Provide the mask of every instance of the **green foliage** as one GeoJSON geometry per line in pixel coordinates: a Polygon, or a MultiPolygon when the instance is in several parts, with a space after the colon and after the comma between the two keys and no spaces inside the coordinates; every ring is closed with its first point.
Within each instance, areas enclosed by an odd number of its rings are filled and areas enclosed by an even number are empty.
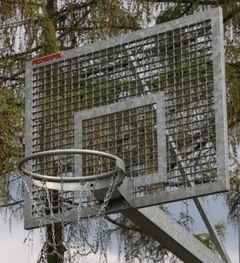
{"type": "Polygon", "coordinates": [[[23,101],[20,94],[11,90],[0,89],[0,151],[0,204],[3,199],[8,199],[8,193],[3,193],[4,189],[6,190],[7,186],[3,186],[4,177],[9,175],[11,170],[16,170],[19,158],[23,156],[23,121],[22,117],[23,111],[23,101]]]}
{"type": "Polygon", "coordinates": [[[179,4],[175,3],[176,4],[169,3],[171,4],[166,5],[166,8],[163,8],[163,9],[158,17],[156,21],[157,24],[159,24],[170,21],[171,20],[177,19],[185,15],[186,15],[188,10],[189,4],[183,3],[179,4]]]}
{"type": "MultiPolygon", "coordinates": [[[[126,263],[130,262],[134,262],[137,258],[138,262],[161,262],[166,252],[167,253],[166,249],[152,238],[147,235],[144,231],[134,224],[128,219],[121,215],[117,215],[119,216],[113,220],[110,216],[105,216],[106,219],[114,225],[108,227],[110,232],[115,234],[119,240],[120,247],[123,246],[124,254],[124,259],[126,263]]],[[[122,251],[122,247],[119,250],[119,256],[122,251]]]]}
{"type": "MultiPolygon", "coordinates": [[[[216,253],[217,253],[217,249],[214,244],[212,240],[212,238],[210,234],[208,233],[201,233],[199,234],[195,234],[194,236],[206,246],[211,250],[216,253]]],[[[224,240],[225,238],[226,227],[225,223],[221,221],[215,225],[216,230],[221,239],[224,240]]]]}
{"type": "MultiPolygon", "coordinates": [[[[0,47],[0,111],[1,115],[0,124],[0,189],[2,178],[15,168],[19,158],[23,155],[23,122],[24,102],[23,95],[25,62],[35,57],[42,56],[61,50],[65,50],[91,42],[136,30],[144,26],[144,21],[149,21],[155,12],[151,1],[138,0],[134,1],[125,1],[125,5],[120,1],[113,0],[85,1],[62,1],[57,7],[54,0],[40,0],[36,1],[20,0],[9,1],[5,0],[0,0],[1,13],[0,17],[1,21],[0,32],[1,36],[0,47]]],[[[238,131],[240,120],[240,107],[239,76],[240,72],[239,59],[239,18],[240,6],[238,1],[234,0],[227,1],[219,0],[214,1],[204,0],[181,0],[169,1],[156,1],[156,8],[160,7],[160,13],[157,19],[157,23],[165,22],[203,10],[221,5],[224,12],[226,55],[227,60],[226,69],[226,75],[228,94],[228,114],[230,131],[238,131]]],[[[119,231],[121,237],[125,239],[125,246],[126,258],[130,263],[136,258],[143,260],[145,256],[149,260],[162,259],[163,247],[145,235],[142,231],[125,219],[120,217],[115,222],[121,227],[112,231],[119,231]]],[[[240,186],[239,171],[237,167],[231,178],[231,193],[229,197],[230,213],[232,219],[236,220],[239,213],[239,200],[240,186]]],[[[214,250],[210,236],[206,234],[199,234],[198,238],[209,247],[214,250]]],[[[236,145],[239,141],[239,132],[233,132],[231,142],[236,145]]],[[[223,235],[225,229],[220,221],[218,232],[223,235]]],[[[181,215],[182,220],[185,215],[181,215]]]]}
{"type": "Polygon", "coordinates": [[[230,174],[230,192],[229,192],[227,200],[229,208],[229,217],[234,224],[238,224],[239,223],[240,203],[240,163],[238,159],[233,155],[230,155],[231,164],[232,168],[230,174]]]}
{"type": "MultiPolygon", "coordinates": [[[[37,1],[17,0],[10,1],[0,0],[0,6],[2,11],[0,15],[1,22],[0,31],[1,36],[0,47],[0,70],[1,74],[0,83],[0,110],[1,114],[0,125],[0,178],[7,177],[10,171],[16,167],[19,159],[24,153],[23,140],[24,136],[23,131],[24,122],[23,118],[24,114],[24,82],[25,62],[37,57],[83,45],[87,43],[136,30],[143,26],[143,21],[150,15],[149,8],[149,3],[142,0],[125,2],[112,0],[102,1],[69,1],[41,0],[37,1]]],[[[2,187],[2,180],[0,180],[0,190],[2,187]]]]}
{"type": "Polygon", "coordinates": [[[240,7],[239,2],[234,0],[226,1],[219,0],[211,1],[211,5],[208,0],[187,0],[178,0],[174,1],[165,1],[168,2],[164,6],[157,19],[157,23],[166,22],[183,16],[192,14],[196,12],[219,6],[223,7],[223,13],[225,32],[225,37],[226,59],[227,60],[226,69],[227,86],[229,94],[228,108],[229,124],[229,128],[238,127],[239,123],[239,103],[236,102],[239,101],[239,46],[239,42],[240,40],[238,32],[239,32],[239,17],[240,7]]]}
{"type": "Polygon", "coordinates": [[[20,94],[14,91],[10,90],[0,90],[0,116],[1,114],[0,123],[0,178],[2,178],[11,170],[16,168],[18,160],[18,158],[23,156],[23,121],[22,117],[23,111],[23,101],[20,94]]]}
{"type": "Polygon", "coordinates": [[[42,19],[42,27],[43,33],[42,31],[44,41],[42,45],[42,49],[40,55],[45,56],[43,55],[49,54],[56,53],[59,51],[58,40],[56,35],[55,28],[51,19],[47,16],[43,18],[42,19]]]}
{"type": "Polygon", "coordinates": [[[235,62],[237,63],[226,63],[226,72],[227,92],[228,102],[227,106],[228,112],[228,116],[229,138],[229,142],[232,147],[233,154],[236,156],[238,155],[237,151],[240,141],[239,131],[240,115],[240,102],[239,104],[240,98],[240,62],[235,62]]]}
{"type": "Polygon", "coordinates": [[[23,153],[23,127],[24,105],[23,92],[24,82],[25,62],[37,57],[46,55],[78,46],[94,41],[125,33],[140,28],[143,22],[144,15],[149,7],[149,3],[141,0],[136,2],[130,1],[127,6],[121,1],[110,0],[104,1],[63,1],[57,3],[55,0],[42,0],[36,1],[16,0],[12,1],[0,0],[0,6],[2,11],[0,15],[1,22],[0,31],[1,36],[0,47],[0,100],[1,104],[0,137],[1,143],[0,147],[1,168],[0,173],[2,177],[8,174],[8,172],[16,166],[17,160],[23,153]]]}

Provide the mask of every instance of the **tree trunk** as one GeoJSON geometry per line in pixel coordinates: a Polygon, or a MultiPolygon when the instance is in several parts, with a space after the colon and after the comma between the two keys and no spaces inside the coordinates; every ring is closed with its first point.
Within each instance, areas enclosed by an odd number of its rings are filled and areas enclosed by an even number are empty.
{"type": "Polygon", "coordinates": [[[47,257],[47,263],[63,263],[64,261],[64,253],[66,250],[64,246],[62,240],[63,242],[62,224],[60,223],[54,225],[54,234],[53,232],[52,225],[47,226],[47,236],[50,243],[54,243],[52,242],[55,241],[56,244],[56,251],[53,249],[55,248],[48,244],[47,251],[48,252],[47,257]],[[55,240],[54,239],[53,241],[53,236],[55,236],[55,240]]]}

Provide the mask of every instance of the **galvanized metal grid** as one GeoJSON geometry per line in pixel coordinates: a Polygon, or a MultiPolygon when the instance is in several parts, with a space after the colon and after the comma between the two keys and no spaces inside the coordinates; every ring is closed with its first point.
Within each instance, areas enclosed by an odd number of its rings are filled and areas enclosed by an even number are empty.
{"type": "MultiPolygon", "coordinates": [[[[160,93],[131,99],[110,105],[104,106],[89,110],[80,112],[75,115],[75,147],[87,149],[105,151],[115,155],[124,160],[125,164],[125,173],[128,178],[143,178],[147,176],[148,181],[157,183],[167,180],[166,163],[166,135],[165,120],[164,97],[164,92],[160,93]]],[[[98,174],[99,170],[106,173],[110,167],[106,162],[102,164],[98,162],[94,162],[90,156],[90,159],[84,156],[81,160],[77,161],[75,171],[79,174],[88,175],[88,172],[93,170],[98,174]]]]}
{"type": "MultiPolygon", "coordinates": [[[[64,149],[77,147],[75,142],[74,131],[74,115],[78,112],[93,110],[99,107],[110,105],[117,105],[122,102],[132,99],[163,91],[165,95],[165,119],[167,144],[166,148],[168,177],[166,181],[156,184],[156,180],[146,183],[141,174],[147,173],[146,169],[140,169],[136,172],[131,167],[141,161],[142,152],[146,162],[146,151],[150,151],[154,159],[157,153],[153,126],[155,122],[153,111],[154,107],[142,107],[138,109],[129,109],[121,112],[100,116],[87,120],[83,124],[82,147],[116,153],[123,157],[128,167],[127,174],[132,180],[133,193],[131,198],[141,200],[136,202],[136,206],[142,206],[141,196],[149,196],[149,205],[159,203],[159,199],[150,199],[157,194],[165,201],[171,201],[187,197],[186,191],[176,195],[174,200],[162,195],[166,192],[189,188],[193,188],[190,196],[202,195],[222,191],[227,188],[226,125],[223,54],[221,16],[219,9],[215,9],[206,12],[112,39],[62,53],[60,59],[35,65],[27,64],[26,70],[27,102],[26,125],[27,135],[26,142],[27,146],[26,155],[41,151],[53,149],[64,149]],[[128,128],[129,140],[125,139],[124,131],[118,130],[119,123],[123,124],[125,121],[136,127],[132,130],[128,128]],[[116,148],[127,144],[129,149],[138,141],[139,143],[137,156],[134,151],[120,151],[116,148]],[[144,129],[134,138],[135,132],[141,127],[140,115],[149,120],[150,125],[145,123],[144,129]],[[92,124],[99,129],[98,133],[91,131],[92,124]],[[195,186],[214,185],[209,187],[194,188],[195,186]],[[118,140],[123,144],[118,146],[118,140]]],[[[56,171],[60,166],[51,163],[41,164],[33,165],[33,171],[48,174],[57,175],[56,171]]],[[[74,158],[70,157],[61,160],[64,165],[64,174],[74,175],[74,158]]],[[[98,166],[98,173],[103,172],[106,168],[98,166]]],[[[151,169],[156,170],[156,166],[152,160],[151,169]]],[[[83,171],[88,173],[87,168],[83,171]]]]}
{"type": "MultiPolygon", "coordinates": [[[[126,176],[131,177],[135,177],[141,175],[145,175],[150,173],[158,172],[157,136],[156,123],[156,119],[152,110],[153,104],[141,107],[101,116],[83,121],[82,146],[85,149],[94,149],[108,152],[116,155],[125,161],[126,169],[126,176]]],[[[88,174],[88,170],[93,169],[92,165],[85,164],[83,174],[88,174]]],[[[106,172],[104,168],[100,168],[102,164],[94,163],[95,171],[100,169],[106,172]]]]}

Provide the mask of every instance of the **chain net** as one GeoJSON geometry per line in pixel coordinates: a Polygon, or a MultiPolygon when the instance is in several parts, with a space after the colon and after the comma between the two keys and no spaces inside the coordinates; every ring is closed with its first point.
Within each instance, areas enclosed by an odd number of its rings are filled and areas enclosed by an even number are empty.
{"type": "Polygon", "coordinates": [[[119,169],[118,173],[111,176],[111,181],[107,190],[106,195],[103,201],[98,201],[94,195],[94,185],[96,185],[97,179],[93,183],[93,188],[86,193],[84,187],[86,183],[85,181],[79,181],[80,186],[77,195],[79,197],[72,202],[70,198],[67,203],[65,198],[66,192],[62,189],[65,183],[61,182],[61,191],[53,190],[48,188],[48,182],[43,180],[41,183],[42,187],[37,186],[33,178],[22,174],[25,189],[31,201],[32,207],[40,223],[38,223],[41,235],[41,240],[43,245],[38,262],[46,262],[51,257],[57,256],[67,262],[71,262],[77,256],[85,257],[92,253],[104,253],[104,237],[103,233],[104,217],[108,204],[112,196],[117,184],[121,170],[119,169]],[[75,217],[70,218],[66,218],[67,211],[72,211],[75,210],[75,217]],[[54,201],[54,192],[58,197],[54,201]],[[60,207],[60,212],[66,212],[64,213],[58,213],[60,207]]]}

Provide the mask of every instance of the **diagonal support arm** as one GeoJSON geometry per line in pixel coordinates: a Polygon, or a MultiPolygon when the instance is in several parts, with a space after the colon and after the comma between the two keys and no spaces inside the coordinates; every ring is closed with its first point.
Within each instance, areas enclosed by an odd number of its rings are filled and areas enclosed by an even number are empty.
{"type": "Polygon", "coordinates": [[[226,263],[226,261],[223,261],[219,256],[215,254],[199,241],[189,232],[180,225],[157,206],[145,208],[137,209],[130,209],[122,211],[122,214],[128,218],[146,232],[150,236],[156,240],[163,245],[181,260],[187,263],[226,263]]]}
{"type": "MultiPolygon", "coordinates": [[[[231,263],[231,261],[228,255],[224,246],[221,241],[219,236],[209,216],[207,211],[204,207],[204,205],[201,198],[194,198],[193,200],[209,232],[212,237],[213,242],[217,249],[221,257],[225,262],[230,263],[231,263]]],[[[137,84],[138,83],[142,88],[145,93],[150,94],[150,92],[145,82],[142,77],[142,74],[138,72],[137,68],[138,68],[137,62],[135,62],[132,54],[129,54],[129,51],[126,49],[123,51],[126,56],[128,56],[129,61],[128,62],[131,68],[131,69],[136,77],[137,84]]],[[[169,141],[170,150],[175,157],[176,159],[175,161],[182,176],[187,179],[187,182],[186,182],[189,186],[193,186],[193,182],[191,182],[190,178],[186,178],[185,169],[182,165],[182,160],[179,159],[180,157],[178,153],[177,154],[177,149],[175,144],[171,136],[167,135],[168,143],[169,141]]],[[[163,229],[159,229],[155,231],[163,231],[163,229]]],[[[187,260],[186,262],[192,262],[190,263],[196,262],[187,260]]],[[[164,246],[165,244],[164,239],[162,243],[164,246]]],[[[142,209],[138,209],[138,212],[142,211],[142,209]]],[[[206,263],[210,263],[210,261],[206,261],[206,263]]],[[[198,262],[203,262],[201,261],[195,261],[198,262]]],[[[174,253],[171,249],[168,250],[170,250],[174,253]]],[[[180,245],[179,243],[178,246],[180,245]]]]}
{"type": "MultiPolygon", "coordinates": [[[[224,245],[223,245],[219,236],[210,218],[206,209],[205,208],[201,198],[199,197],[197,198],[193,198],[193,200],[209,232],[212,238],[212,240],[218,251],[221,257],[225,262],[230,263],[231,263],[231,261],[226,250],[224,245]]],[[[184,167],[182,166],[182,162],[183,163],[179,154],[177,154],[176,146],[174,142],[171,137],[172,136],[168,136],[168,141],[170,146],[170,150],[175,157],[176,159],[176,164],[178,165],[178,169],[183,177],[185,177],[186,176],[184,167]]],[[[187,177],[187,183],[189,186],[193,186],[193,182],[191,182],[190,178],[187,177]]]]}

